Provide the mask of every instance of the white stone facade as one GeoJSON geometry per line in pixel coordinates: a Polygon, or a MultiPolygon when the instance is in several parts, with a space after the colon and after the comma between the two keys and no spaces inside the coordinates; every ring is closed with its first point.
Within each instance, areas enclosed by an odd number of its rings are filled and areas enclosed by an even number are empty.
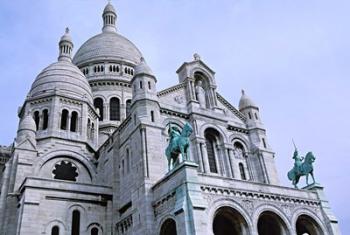
{"type": "Polygon", "coordinates": [[[103,12],[103,32],[85,42],[72,59],[73,43],[68,29],[60,41],[60,52],[58,61],[45,68],[37,77],[18,115],[21,119],[16,140],[11,148],[6,149],[6,164],[1,174],[0,215],[0,234],[19,235],[35,234],[62,235],[70,234],[161,235],[224,235],[228,234],[271,235],[303,234],[316,235],[339,235],[340,231],[320,185],[314,185],[302,190],[280,186],[274,160],[275,155],[269,143],[258,107],[243,91],[238,110],[218,93],[214,71],[195,54],[193,61],[184,63],[178,70],[179,84],[161,91],[156,90],[157,78],[146,63],[137,47],[115,31],[117,14],[109,2],[103,12]],[[182,162],[169,172],[165,152],[169,139],[168,132],[169,124],[181,128],[188,122],[194,128],[190,138],[190,159],[182,162]]]}

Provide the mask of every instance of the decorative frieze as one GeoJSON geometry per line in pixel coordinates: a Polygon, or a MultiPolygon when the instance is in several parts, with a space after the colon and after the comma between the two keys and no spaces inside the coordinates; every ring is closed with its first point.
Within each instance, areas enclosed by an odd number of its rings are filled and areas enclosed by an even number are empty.
{"type": "Polygon", "coordinates": [[[175,206],[176,199],[175,192],[175,191],[167,195],[153,204],[154,212],[154,214],[156,217],[168,211],[172,210],[175,206]]]}

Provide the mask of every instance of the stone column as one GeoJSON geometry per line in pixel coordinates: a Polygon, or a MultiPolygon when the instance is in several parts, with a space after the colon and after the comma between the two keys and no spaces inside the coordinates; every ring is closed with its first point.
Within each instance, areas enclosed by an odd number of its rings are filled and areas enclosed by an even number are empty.
{"type": "Polygon", "coordinates": [[[209,165],[208,156],[207,152],[206,145],[203,141],[202,143],[200,143],[202,152],[202,156],[204,168],[204,172],[206,173],[210,173],[210,169],[209,165]]]}
{"type": "Polygon", "coordinates": [[[69,131],[70,131],[71,121],[71,113],[69,112],[67,116],[67,121],[66,122],[67,126],[66,130],[69,131]]]}
{"type": "Polygon", "coordinates": [[[227,148],[228,153],[229,167],[230,165],[231,177],[233,178],[237,178],[236,175],[237,174],[237,170],[235,169],[235,165],[233,164],[235,164],[233,152],[232,148],[227,148]]]}
{"type": "Polygon", "coordinates": [[[196,150],[198,158],[199,170],[200,172],[204,172],[203,158],[201,150],[201,143],[198,141],[196,141],[196,150]]]}

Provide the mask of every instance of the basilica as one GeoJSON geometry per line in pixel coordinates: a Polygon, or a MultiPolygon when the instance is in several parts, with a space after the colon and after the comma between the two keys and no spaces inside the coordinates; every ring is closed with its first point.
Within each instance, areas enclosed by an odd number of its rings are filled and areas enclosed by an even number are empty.
{"type": "Polygon", "coordinates": [[[146,56],[130,41],[117,31],[117,12],[110,2],[102,12],[102,32],[89,39],[73,54],[73,42],[68,28],[60,39],[58,59],[42,70],[34,80],[26,98],[18,111],[19,123],[16,137],[12,146],[0,146],[0,234],[7,235],[112,235],[322,235],[340,235],[337,221],[325,196],[321,185],[313,184],[301,189],[282,186],[279,181],[275,163],[275,155],[269,142],[258,105],[243,90],[238,106],[234,106],[219,93],[214,70],[196,53],[191,61],[185,62],[177,69],[177,84],[162,90],[157,89],[157,76],[147,64],[146,56]],[[167,147],[186,146],[186,150],[175,151],[167,153],[167,147]],[[182,140],[175,143],[174,138],[182,140]]]}

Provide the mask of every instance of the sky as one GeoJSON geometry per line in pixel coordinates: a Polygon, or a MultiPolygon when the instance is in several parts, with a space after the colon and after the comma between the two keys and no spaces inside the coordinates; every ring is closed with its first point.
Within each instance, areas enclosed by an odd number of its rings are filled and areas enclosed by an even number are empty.
{"type": "MultiPolygon", "coordinates": [[[[326,195],[334,212],[338,219],[343,234],[350,234],[350,200],[350,190],[347,186],[349,181],[350,151],[350,79],[350,28],[350,1],[346,0],[219,0],[112,0],[118,15],[117,25],[118,31],[137,45],[157,77],[159,90],[178,83],[176,71],[183,62],[192,60],[193,53],[198,53],[206,64],[216,72],[216,80],[219,93],[237,108],[242,88],[260,108],[260,113],[267,131],[268,141],[276,153],[276,163],[282,185],[291,186],[286,176],[293,164],[292,156],[294,149],[292,142],[293,138],[301,155],[312,150],[316,156],[315,175],[317,182],[324,186],[326,195]]],[[[66,25],[70,28],[76,52],[80,45],[92,36],[101,32],[102,22],[101,14],[107,0],[50,0],[20,1],[0,0],[0,101],[0,144],[9,145],[15,137],[18,123],[17,113],[18,107],[22,105],[32,83],[41,70],[57,60],[59,38],[63,35],[66,25]]]]}

